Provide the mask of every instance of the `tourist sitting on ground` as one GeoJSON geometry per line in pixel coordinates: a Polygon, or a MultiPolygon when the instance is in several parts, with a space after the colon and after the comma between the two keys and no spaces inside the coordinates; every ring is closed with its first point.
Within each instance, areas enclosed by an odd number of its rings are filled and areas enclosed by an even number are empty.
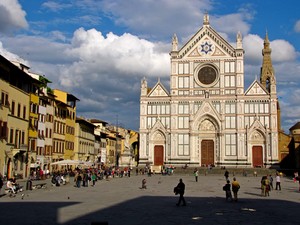
{"type": "Polygon", "coordinates": [[[183,167],[182,165],[182,169],[187,169],[188,167],[188,165],[186,163],[183,167]]]}

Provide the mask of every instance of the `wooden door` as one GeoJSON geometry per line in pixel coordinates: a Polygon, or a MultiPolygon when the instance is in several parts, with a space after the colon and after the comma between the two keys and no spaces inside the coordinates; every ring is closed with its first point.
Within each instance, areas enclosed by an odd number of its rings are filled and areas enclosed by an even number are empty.
{"type": "Polygon", "coordinates": [[[162,145],[156,145],[154,148],[154,165],[157,166],[163,165],[164,160],[163,159],[163,153],[164,149],[162,145]]]}
{"type": "Polygon", "coordinates": [[[214,141],[212,140],[202,140],[201,145],[201,165],[206,166],[210,164],[214,164],[214,141]]]}
{"type": "Polygon", "coordinates": [[[253,146],[252,149],[253,166],[254,167],[263,167],[263,151],[262,146],[253,146]]]}

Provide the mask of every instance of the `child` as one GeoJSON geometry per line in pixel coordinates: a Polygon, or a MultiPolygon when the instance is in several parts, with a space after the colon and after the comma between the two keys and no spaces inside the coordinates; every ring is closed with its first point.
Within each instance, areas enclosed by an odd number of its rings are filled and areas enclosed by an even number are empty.
{"type": "Polygon", "coordinates": [[[224,192],[225,190],[226,196],[226,201],[231,201],[232,200],[231,187],[230,182],[228,179],[227,182],[223,187],[224,192]]]}

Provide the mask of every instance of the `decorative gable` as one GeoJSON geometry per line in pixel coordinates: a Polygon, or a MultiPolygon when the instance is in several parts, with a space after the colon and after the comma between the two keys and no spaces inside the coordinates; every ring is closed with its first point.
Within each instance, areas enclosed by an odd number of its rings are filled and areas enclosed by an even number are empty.
{"type": "Polygon", "coordinates": [[[209,26],[207,26],[202,28],[179,50],[179,54],[178,54],[180,58],[189,57],[208,57],[206,56],[217,57],[223,56],[234,57],[235,55],[235,49],[225,40],[216,32],[209,26]]]}
{"type": "Polygon", "coordinates": [[[152,89],[149,94],[148,96],[151,97],[168,97],[169,95],[167,91],[164,87],[159,81],[152,89]]]}
{"type": "Polygon", "coordinates": [[[245,91],[245,95],[265,95],[269,94],[267,92],[261,84],[256,80],[250,85],[250,86],[246,92],[245,91]]]}

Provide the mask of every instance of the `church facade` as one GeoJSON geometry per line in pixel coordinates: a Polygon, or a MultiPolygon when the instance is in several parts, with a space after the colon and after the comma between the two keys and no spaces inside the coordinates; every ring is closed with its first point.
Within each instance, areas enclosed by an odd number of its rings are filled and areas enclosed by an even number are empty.
{"type": "Polygon", "coordinates": [[[167,90],[159,80],[152,88],[148,87],[145,77],[141,82],[140,111],[140,140],[139,165],[147,164],[157,166],[167,165],[180,166],[186,164],[197,167],[201,166],[252,167],[267,167],[278,162],[278,127],[280,123],[278,119],[278,103],[276,87],[276,81],[271,59],[270,43],[266,33],[263,49],[263,56],[260,79],[254,78],[250,87],[244,88],[244,52],[241,33],[237,32],[236,47],[232,46],[210,26],[209,16],[205,14],[203,25],[193,37],[182,47],[178,49],[178,40],[175,34],[172,40],[172,50],[170,54],[171,67],[170,78],[170,90],[167,90]]]}

